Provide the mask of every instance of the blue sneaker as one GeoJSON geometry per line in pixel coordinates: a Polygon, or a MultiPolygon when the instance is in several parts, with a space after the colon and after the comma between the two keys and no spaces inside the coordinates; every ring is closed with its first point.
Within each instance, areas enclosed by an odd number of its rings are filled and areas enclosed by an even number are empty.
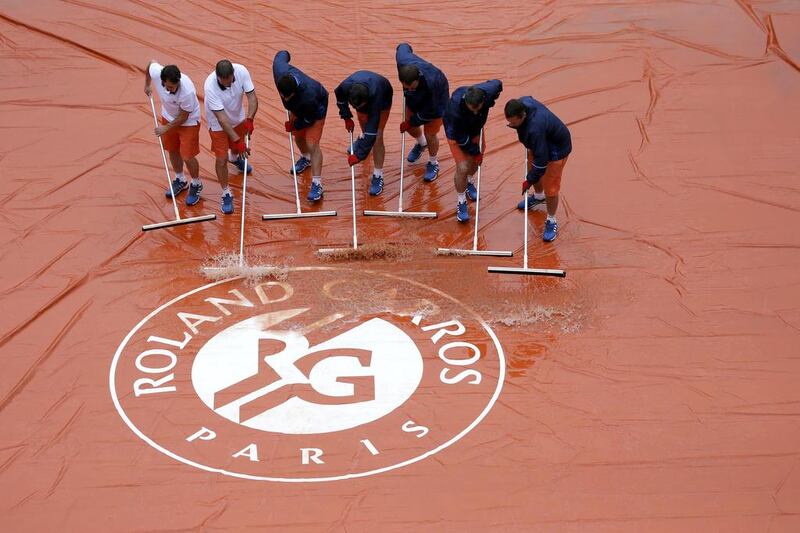
{"type": "MultiPolygon", "coordinates": [[[[532,195],[528,195],[528,210],[532,209],[533,207],[537,205],[545,202],[545,199],[537,199],[532,195]]],[[[523,199],[518,203],[517,208],[521,210],[525,210],[525,200],[523,199]]]]}
{"type": "Polygon", "coordinates": [[[200,194],[203,189],[202,183],[197,185],[191,184],[189,188],[189,192],[186,198],[185,202],[187,206],[191,206],[197,204],[200,199],[200,194]]]}
{"type": "Polygon", "coordinates": [[[467,183],[466,192],[466,197],[471,201],[476,201],[478,197],[477,189],[476,188],[474,184],[469,182],[467,183]]]}
{"type": "MultiPolygon", "coordinates": [[[[236,161],[228,161],[235,166],[236,166],[240,173],[244,173],[244,166],[245,162],[243,158],[239,157],[236,161]]],[[[253,171],[253,167],[248,162],[247,169],[248,174],[251,174],[253,171]]]]}
{"type": "Polygon", "coordinates": [[[311,187],[307,196],[307,200],[311,202],[315,202],[320,200],[323,196],[324,192],[323,193],[323,188],[321,184],[313,183],[313,181],[311,187]]]}
{"type": "Polygon", "coordinates": [[[223,194],[221,198],[221,209],[224,214],[231,214],[234,212],[234,208],[233,199],[232,195],[223,194]]]}
{"type": "Polygon", "coordinates": [[[439,166],[438,162],[434,163],[429,161],[426,165],[425,169],[424,178],[423,178],[425,182],[430,182],[435,181],[438,176],[439,170],[439,166]]]}
{"type": "Polygon", "coordinates": [[[556,221],[546,220],[545,223],[543,235],[543,241],[547,242],[551,242],[556,239],[557,235],[558,226],[556,221]]]}
{"type": "MultiPolygon", "coordinates": [[[[311,163],[309,159],[303,156],[301,156],[297,161],[294,168],[294,171],[297,175],[301,173],[309,167],[311,163]]],[[[290,168],[289,173],[291,176],[293,173],[291,169],[290,168]]]]}
{"type": "Polygon", "coordinates": [[[469,214],[466,202],[458,202],[456,212],[456,217],[459,222],[465,222],[469,221],[469,214]]]}
{"type": "Polygon", "coordinates": [[[417,161],[421,156],[423,152],[427,149],[427,146],[423,146],[418,143],[416,143],[409,152],[407,159],[408,163],[413,163],[417,161]]]}
{"type": "Polygon", "coordinates": [[[383,177],[373,174],[371,178],[369,193],[370,195],[375,196],[380,195],[383,189],[383,177]]]}
{"type": "Polygon", "coordinates": [[[172,198],[173,194],[176,196],[181,192],[186,189],[190,184],[186,181],[182,181],[178,178],[176,178],[172,181],[171,188],[164,193],[167,198],[172,198]]]}

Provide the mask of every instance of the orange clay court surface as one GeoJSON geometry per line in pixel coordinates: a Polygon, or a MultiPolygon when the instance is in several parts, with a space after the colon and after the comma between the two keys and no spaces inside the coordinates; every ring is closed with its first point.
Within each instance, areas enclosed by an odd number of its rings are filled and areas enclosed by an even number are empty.
{"type": "Polygon", "coordinates": [[[0,529],[4,532],[98,531],[461,532],[798,532],[800,520],[800,4],[790,0],[512,2],[202,2],[5,0],[0,7],[0,432],[0,529]],[[191,208],[178,201],[182,216],[218,215],[211,221],[145,232],[140,227],[174,218],[148,100],[141,91],[148,60],[176,64],[193,79],[202,103],[204,79],[223,57],[248,67],[260,100],[246,186],[245,269],[238,269],[243,175],[232,173],[236,214],[222,215],[204,113],[200,136],[204,200],[191,208]],[[472,248],[473,226],[455,221],[454,162],[441,131],[440,179],[424,184],[422,164],[405,165],[404,209],[439,213],[431,220],[362,216],[362,210],[396,210],[399,201],[401,92],[393,53],[401,41],[447,73],[451,89],[497,77],[505,87],[487,122],[478,249],[514,251],[514,257],[441,256],[436,248],[472,248]],[[569,126],[574,147],[563,175],[558,240],[542,242],[543,206],[528,214],[530,267],[567,270],[566,278],[487,273],[487,266],[522,266],[524,214],[517,210],[524,152],[501,112],[507,99],[527,95],[542,101],[569,126]],[[298,176],[303,211],[337,210],[338,217],[264,221],[260,215],[296,210],[284,111],[272,79],[272,58],[281,48],[291,51],[293,64],[325,85],[331,98],[323,139],[325,198],[314,206],[305,201],[311,172],[298,176]],[[352,246],[351,181],[333,88],[359,68],[384,74],[394,85],[395,99],[386,130],[385,190],[379,198],[367,195],[371,158],[355,167],[358,237],[364,253],[319,257],[318,248],[352,246]],[[202,266],[227,267],[211,280],[202,266]]]}

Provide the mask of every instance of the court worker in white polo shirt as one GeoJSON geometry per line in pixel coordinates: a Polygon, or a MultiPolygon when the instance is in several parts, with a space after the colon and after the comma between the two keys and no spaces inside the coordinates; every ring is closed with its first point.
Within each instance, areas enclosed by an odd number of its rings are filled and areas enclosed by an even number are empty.
{"type": "Polygon", "coordinates": [[[175,176],[170,189],[166,190],[166,197],[170,199],[173,194],[177,195],[188,187],[189,193],[186,198],[186,205],[194,205],[199,201],[202,185],[199,179],[199,165],[196,157],[199,153],[200,108],[195,87],[189,76],[180,72],[176,65],[163,66],[151,59],[145,70],[146,77],[144,91],[148,97],[152,96],[151,80],[157,79],[156,88],[161,105],[160,125],[155,128],[155,135],[161,137],[164,149],[168,152],[175,176]],[[184,163],[188,169],[192,180],[191,187],[183,172],[184,163]]]}
{"type": "MultiPolygon", "coordinates": [[[[206,116],[208,121],[212,152],[214,153],[216,174],[222,189],[221,208],[224,214],[234,213],[233,197],[228,184],[228,163],[234,164],[240,172],[244,171],[245,133],[251,136],[254,128],[254,119],[258,106],[255,90],[249,71],[241,64],[232,63],[228,60],[221,60],[216,65],[215,71],[208,76],[204,84],[206,116]],[[243,95],[247,96],[247,111],[246,115],[243,106],[243,95]]],[[[252,167],[248,166],[248,173],[252,172],[252,167]]]]}

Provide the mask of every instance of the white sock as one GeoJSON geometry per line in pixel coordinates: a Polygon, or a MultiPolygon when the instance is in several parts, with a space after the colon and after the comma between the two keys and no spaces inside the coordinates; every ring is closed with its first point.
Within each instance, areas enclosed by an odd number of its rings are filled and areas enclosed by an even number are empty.
{"type": "Polygon", "coordinates": [[[303,157],[310,161],[311,157],[310,153],[302,153],[302,157],[303,157]]]}
{"type": "Polygon", "coordinates": [[[533,195],[536,200],[543,200],[546,198],[544,192],[534,192],[534,195],[533,195]]]}
{"type": "Polygon", "coordinates": [[[322,181],[321,176],[312,176],[312,182],[313,184],[322,185],[322,181]]]}
{"type": "Polygon", "coordinates": [[[224,188],[223,187],[222,194],[224,196],[232,196],[232,193],[229,186],[228,186],[224,188]]]}
{"type": "Polygon", "coordinates": [[[437,156],[435,156],[431,155],[429,159],[430,162],[434,164],[438,164],[438,161],[437,156]]]}
{"type": "Polygon", "coordinates": [[[378,168],[376,168],[373,170],[373,174],[379,177],[383,177],[383,170],[378,168]]]}
{"type": "Polygon", "coordinates": [[[424,135],[420,135],[416,140],[421,146],[426,147],[427,145],[427,141],[424,135]]]}
{"type": "Polygon", "coordinates": [[[198,186],[201,185],[201,180],[198,178],[192,178],[192,185],[198,186]]]}
{"type": "Polygon", "coordinates": [[[547,221],[552,222],[556,222],[556,217],[553,215],[549,215],[548,213],[547,217],[547,221]]]}
{"type": "Polygon", "coordinates": [[[184,183],[187,181],[185,176],[183,172],[180,172],[175,174],[175,177],[184,183]]]}
{"type": "Polygon", "coordinates": [[[467,178],[468,183],[474,184],[474,177],[472,175],[468,175],[467,178]]]}
{"type": "Polygon", "coordinates": [[[462,192],[464,193],[457,193],[458,203],[466,203],[466,192],[462,192]]]}

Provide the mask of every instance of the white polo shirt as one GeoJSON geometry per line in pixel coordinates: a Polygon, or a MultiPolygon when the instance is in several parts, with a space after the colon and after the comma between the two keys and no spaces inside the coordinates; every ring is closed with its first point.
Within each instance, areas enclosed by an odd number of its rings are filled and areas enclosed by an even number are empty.
{"type": "Polygon", "coordinates": [[[162,85],[160,75],[164,67],[157,63],[151,63],[149,67],[149,74],[152,79],[152,83],[156,88],[161,104],[161,115],[168,121],[172,121],[179,115],[181,110],[188,112],[189,116],[182,126],[192,126],[200,124],[200,108],[194,84],[189,77],[185,73],[181,72],[180,84],[176,94],[170,94],[162,85]]]}
{"type": "Polygon", "coordinates": [[[204,85],[206,117],[211,131],[223,131],[214,111],[223,110],[233,128],[243,122],[246,116],[243,105],[243,95],[254,90],[254,86],[249,71],[241,64],[233,63],[234,80],[230,87],[221,90],[214,70],[207,78],[204,85]]]}

